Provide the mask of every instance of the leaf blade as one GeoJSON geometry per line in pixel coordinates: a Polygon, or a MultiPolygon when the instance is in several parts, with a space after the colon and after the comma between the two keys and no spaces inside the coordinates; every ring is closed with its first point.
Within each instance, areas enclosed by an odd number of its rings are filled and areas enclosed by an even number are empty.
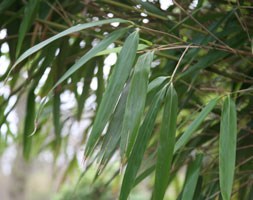
{"type": "Polygon", "coordinates": [[[167,92],[165,100],[165,104],[163,113],[162,126],[161,124],[160,138],[158,150],[158,156],[156,165],[156,169],[155,182],[153,194],[153,199],[160,200],[162,200],[166,191],[167,185],[168,185],[170,169],[173,156],[173,152],[175,143],[176,127],[177,118],[178,102],[178,97],[173,85],[170,85],[167,92]]]}
{"type": "Polygon", "coordinates": [[[92,152],[97,141],[99,137],[110,117],[112,113],[125,83],[130,73],[136,54],[139,37],[138,30],[129,36],[126,40],[120,53],[117,61],[110,78],[109,77],[109,82],[107,87],[105,91],[100,105],[98,109],[91,133],[86,147],[85,154],[87,156],[92,152]],[[121,76],[118,75],[121,74],[121,76]]]}
{"type": "Polygon", "coordinates": [[[73,33],[89,28],[109,23],[117,22],[124,23],[130,23],[130,21],[125,20],[117,18],[113,19],[109,19],[92,22],[83,24],[79,24],[63,31],[52,37],[38,44],[27,50],[17,59],[12,68],[10,71],[11,71],[21,62],[28,57],[34,53],[38,51],[52,42],[60,38],[73,33]]]}
{"type": "Polygon", "coordinates": [[[121,139],[120,143],[121,157],[123,156],[126,151],[128,157],[132,148],[134,142],[136,138],[136,133],[137,133],[142,114],[144,110],[145,104],[148,85],[148,76],[150,71],[151,63],[153,59],[153,52],[148,52],[140,57],[137,61],[132,79],[130,85],[129,93],[127,98],[127,102],[124,116],[123,121],[123,125],[121,131],[121,139]]]}
{"type": "Polygon", "coordinates": [[[28,31],[31,26],[32,22],[34,19],[38,9],[40,1],[38,0],[30,0],[27,4],[25,8],[23,20],[22,21],[19,30],[18,42],[17,45],[16,56],[18,56],[21,50],[22,44],[24,40],[26,32],[28,31]]]}
{"type": "Polygon", "coordinates": [[[153,100],[149,110],[138,132],[137,138],[130,156],[128,162],[126,170],[124,176],[121,188],[119,200],[126,200],[128,197],[131,190],[134,185],[136,176],[142,160],[148,141],[150,135],[154,127],[155,121],[155,119],[159,110],[164,94],[165,90],[161,90],[158,94],[157,93],[153,100]]]}
{"type": "Polygon", "coordinates": [[[198,154],[196,157],[196,159],[190,164],[188,169],[187,172],[187,176],[186,178],[181,200],[192,200],[194,196],[194,194],[197,184],[200,170],[202,161],[203,160],[203,156],[202,154],[198,154]]]}
{"type": "Polygon", "coordinates": [[[31,149],[32,145],[32,137],[30,137],[30,133],[33,131],[34,127],[34,122],[36,110],[36,106],[34,90],[36,88],[34,87],[32,88],[31,88],[28,94],[27,100],[26,111],[26,115],[24,124],[23,141],[23,155],[26,160],[29,160],[30,156],[31,149]]]}
{"type": "Polygon", "coordinates": [[[105,166],[107,162],[108,162],[117,146],[120,140],[120,131],[122,127],[124,114],[126,106],[128,91],[129,93],[129,82],[124,89],[122,93],[118,103],[112,116],[112,118],[109,124],[108,129],[105,136],[101,149],[101,153],[103,153],[103,156],[100,165],[103,167],[99,170],[101,171],[105,166]]]}
{"type": "Polygon", "coordinates": [[[220,129],[219,152],[219,167],[220,185],[221,193],[224,200],[229,200],[231,195],[233,183],[236,155],[236,141],[237,129],[237,125],[236,106],[233,100],[229,97],[227,97],[224,102],[222,109],[221,122],[220,129]]]}
{"type": "Polygon", "coordinates": [[[68,71],[63,74],[63,75],[57,82],[53,87],[52,89],[56,88],[56,87],[64,81],[71,75],[75,72],[91,59],[99,52],[104,50],[106,48],[112,43],[123,35],[128,29],[129,28],[123,28],[113,32],[110,34],[98,44],[91,49],[83,56],[73,65],[70,67],[68,71]]]}
{"type": "Polygon", "coordinates": [[[215,98],[211,100],[199,114],[197,117],[190,125],[187,129],[176,142],[175,146],[174,153],[178,150],[185,145],[190,138],[191,136],[197,129],[204,120],[209,113],[210,113],[217,103],[218,99],[216,98],[215,98]]]}

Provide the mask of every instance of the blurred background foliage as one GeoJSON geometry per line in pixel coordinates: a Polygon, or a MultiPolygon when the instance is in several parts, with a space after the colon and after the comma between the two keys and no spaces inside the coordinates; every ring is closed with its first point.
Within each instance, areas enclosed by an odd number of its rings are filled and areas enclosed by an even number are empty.
{"type": "MultiPolygon", "coordinates": [[[[119,52],[128,35],[138,28],[140,37],[137,58],[148,50],[154,51],[154,58],[152,62],[148,79],[149,84],[144,108],[139,126],[147,114],[153,98],[168,81],[170,76],[175,72],[174,86],[178,96],[178,106],[176,142],[199,115],[200,111],[215,97],[220,99],[194,129],[188,138],[173,155],[167,191],[164,199],[185,199],[188,187],[193,190],[191,199],[222,199],[219,183],[219,137],[221,116],[222,98],[229,94],[236,104],[237,119],[237,139],[235,172],[231,199],[249,200],[253,199],[253,117],[253,101],[252,94],[253,72],[253,4],[251,0],[182,0],[178,1],[138,0],[60,0],[0,0],[0,145],[2,176],[0,199],[118,199],[125,167],[129,157],[120,158],[119,141],[113,141],[105,130],[99,134],[95,149],[87,158],[84,153],[97,112],[103,98],[119,52]],[[108,47],[109,51],[102,52],[97,56],[91,59],[55,87],[54,86],[60,79],[79,59],[102,41],[106,35],[123,27],[127,28],[125,33],[108,47]],[[17,59],[21,57],[25,51],[37,44],[65,30],[78,24],[90,23],[113,18],[119,18],[131,21],[126,23],[113,22],[72,33],[53,41],[16,65],[17,59]],[[111,148],[108,157],[101,161],[101,154],[107,147],[111,148]],[[194,183],[188,181],[197,172],[194,183]],[[42,110],[40,106],[46,97],[42,110]],[[184,51],[185,54],[178,63],[184,51]],[[36,127],[36,132],[31,135],[36,127]]],[[[130,199],[149,199],[153,190],[155,178],[155,168],[157,161],[157,150],[159,146],[159,137],[163,116],[163,101],[154,120],[154,129],[148,138],[147,145],[131,194],[130,199]]],[[[116,110],[110,117],[109,124],[113,124],[112,119],[116,114],[116,110]]],[[[123,119],[124,112],[120,112],[117,119],[123,119]]],[[[123,92],[120,99],[125,98],[123,92]]],[[[133,77],[132,72],[128,81],[133,77]]]]}

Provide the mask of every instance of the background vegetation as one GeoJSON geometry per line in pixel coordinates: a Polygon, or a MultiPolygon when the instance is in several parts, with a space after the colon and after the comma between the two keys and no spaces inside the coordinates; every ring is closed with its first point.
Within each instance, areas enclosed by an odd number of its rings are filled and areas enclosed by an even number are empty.
{"type": "Polygon", "coordinates": [[[186,200],[219,199],[232,199],[249,200],[253,199],[253,179],[252,175],[253,163],[253,99],[252,95],[253,71],[253,49],[252,34],[253,6],[250,0],[231,0],[217,1],[205,0],[159,1],[123,0],[119,1],[103,0],[61,0],[1,0],[0,5],[0,30],[1,34],[0,71],[0,139],[1,165],[5,164],[4,158],[14,154],[12,165],[12,199],[22,198],[25,180],[31,168],[31,163],[38,161],[46,152],[54,166],[53,177],[57,177],[56,191],[64,182],[66,190],[54,198],[63,199],[128,199],[176,199],[186,200]]]}

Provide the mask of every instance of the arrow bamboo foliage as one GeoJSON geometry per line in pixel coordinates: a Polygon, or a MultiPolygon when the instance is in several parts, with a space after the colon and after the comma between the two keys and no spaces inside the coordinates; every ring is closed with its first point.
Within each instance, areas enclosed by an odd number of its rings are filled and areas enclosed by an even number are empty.
{"type": "Polygon", "coordinates": [[[66,152],[69,146],[75,146],[73,155],[67,157],[66,172],[61,180],[66,180],[69,175],[78,169],[77,162],[80,149],[85,149],[82,158],[88,166],[81,174],[80,179],[92,167],[96,169],[94,182],[98,181],[108,170],[114,173],[104,186],[110,191],[114,184],[120,182],[120,187],[116,188],[115,199],[126,200],[131,198],[140,185],[144,187],[149,199],[158,200],[205,200],[228,199],[249,200],[253,199],[253,155],[253,123],[252,114],[253,68],[252,40],[253,32],[252,15],[253,5],[251,1],[175,1],[167,9],[158,1],[111,1],[45,0],[31,1],[5,0],[0,3],[0,76],[0,145],[1,155],[13,143],[21,144],[24,157],[28,162],[34,159],[42,152],[46,150],[53,152],[55,160],[66,152]],[[16,111],[20,120],[17,130],[13,129],[11,117],[16,111]],[[71,139],[73,130],[79,133],[78,142],[73,145],[71,139]],[[80,123],[80,130],[68,128],[80,123]],[[23,108],[25,115],[18,113],[23,108]]]}

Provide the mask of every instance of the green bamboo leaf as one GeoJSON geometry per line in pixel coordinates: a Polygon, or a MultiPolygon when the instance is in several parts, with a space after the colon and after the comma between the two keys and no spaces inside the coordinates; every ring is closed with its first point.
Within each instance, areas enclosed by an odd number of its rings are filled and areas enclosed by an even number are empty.
{"type": "Polygon", "coordinates": [[[141,173],[139,174],[135,180],[133,187],[137,186],[141,181],[142,181],[154,171],[156,167],[156,165],[153,165],[151,166],[141,173]]]}
{"type": "Polygon", "coordinates": [[[227,97],[224,102],[222,109],[221,121],[220,128],[219,151],[219,167],[220,187],[222,196],[224,200],[229,200],[231,195],[233,183],[235,167],[236,153],[236,147],[237,129],[237,125],[236,106],[233,100],[229,97],[227,97]]]}
{"type": "Polygon", "coordinates": [[[187,143],[194,132],[197,130],[201,123],[202,123],[209,113],[210,113],[217,103],[218,99],[216,98],[215,98],[211,100],[206,106],[199,114],[197,117],[190,125],[187,129],[177,141],[175,145],[174,152],[175,153],[177,151],[187,143]]]}
{"type": "Polygon", "coordinates": [[[38,9],[40,1],[38,0],[29,0],[29,1],[26,6],[24,12],[24,16],[19,29],[19,33],[17,46],[16,53],[16,57],[19,56],[19,52],[20,53],[23,41],[24,41],[25,35],[30,28],[32,24],[38,9]]]}
{"type": "Polygon", "coordinates": [[[149,83],[148,88],[148,93],[152,91],[153,90],[158,87],[168,79],[168,76],[160,76],[156,78],[149,83]]]}
{"type": "Polygon", "coordinates": [[[100,173],[106,165],[106,164],[109,160],[113,154],[120,140],[120,131],[122,128],[124,114],[126,106],[127,98],[129,90],[129,83],[128,83],[125,88],[124,88],[119,101],[114,112],[111,120],[109,124],[108,129],[105,135],[102,146],[101,151],[103,155],[100,165],[100,173]]]}
{"type": "Polygon", "coordinates": [[[118,100],[119,96],[130,73],[136,55],[137,47],[139,39],[139,35],[138,30],[129,36],[126,40],[120,53],[118,59],[111,75],[109,79],[109,82],[104,94],[97,112],[92,131],[88,140],[88,141],[85,153],[86,157],[92,152],[97,141],[112,113],[118,100]]]}
{"type": "Polygon", "coordinates": [[[112,43],[125,34],[128,29],[129,28],[124,28],[117,30],[108,35],[108,36],[91,49],[83,56],[72,66],[70,67],[68,71],[64,73],[64,74],[57,82],[53,87],[52,89],[56,88],[56,87],[64,81],[75,72],[91,59],[99,52],[104,50],[105,49],[112,43]]]}
{"type": "MultiPolygon", "coordinates": [[[[70,67],[68,71],[64,73],[61,77],[54,85],[51,89],[50,88],[49,94],[60,84],[64,81],[75,72],[79,69],[86,63],[91,59],[99,52],[103,50],[112,43],[123,35],[128,29],[129,28],[124,28],[117,30],[108,35],[108,36],[95,46],[91,49],[83,56],[72,66],[70,67]]],[[[40,106],[38,110],[39,110],[36,116],[36,120],[37,119],[45,104],[46,97],[42,101],[40,106]]],[[[35,132],[35,130],[34,130],[32,134],[36,133],[35,132]]]]}
{"type": "MultiPolygon", "coordinates": [[[[116,48],[107,49],[98,53],[96,56],[107,55],[111,53],[119,53],[121,51],[122,47],[114,47],[116,48]]],[[[139,44],[137,49],[138,51],[143,50],[149,47],[148,45],[143,44],[139,44]]]]}
{"type": "Polygon", "coordinates": [[[165,92],[165,88],[158,93],[154,96],[152,103],[148,112],[138,132],[137,138],[130,156],[128,162],[126,170],[124,176],[120,194],[120,200],[126,200],[128,197],[131,190],[134,185],[136,176],[141,164],[148,141],[154,127],[157,114],[160,109],[161,103],[163,99],[165,92]]]}
{"type": "Polygon", "coordinates": [[[96,96],[97,106],[99,106],[100,105],[104,90],[105,90],[104,79],[103,74],[104,76],[103,71],[103,62],[99,63],[97,74],[96,74],[98,82],[98,86],[96,92],[96,96]]]}
{"type": "Polygon", "coordinates": [[[193,200],[194,193],[196,188],[199,176],[199,174],[202,162],[203,156],[202,154],[198,154],[196,157],[196,158],[189,166],[187,171],[185,183],[182,194],[181,200],[193,200]]]}
{"type": "Polygon", "coordinates": [[[53,99],[53,121],[55,137],[55,143],[54,147],[56,150],[56,154],[58,153],[60,149],[61,137],[61,129],[60,112],[60,103],[61,105],[60,98],[60,93],[56,91],[55,92],[53,99]]]}
{"type": "Polygon", "coordinates": [[[30,137],[30,133],[33,131],[34,127],[34,123],[36,108],[35,96],[34,91],[35,87],[34,87],[32,88],[31,88],[28,94],[26,109],[26,115],[24,124],[23,141],[23,154],[25,159],[28,160],[29,160],[31,149],[32,141],[32,137],[30,137]]]}
{"type": "MultiPolygon", "coordinates": [[[[12,67],[9,73],[21,62],[28,57],[41,49],[54,41],[60,38],[73,33],[89,28],[96,26],[100,26],[101,25],[115,22],[126,23],[132,23],[129,21],[117,18],[114,19],[109,19],[92,22],[84,24],[79,24],[68,29],[59,33],[56,35],[40,43],[25,51],[16,61],[12,67]]],[[[95,55],[98,53],[97,51],[95,55]]],[[[100,51],[102,51],[101,49],[100,51]]]]}
{"type": "Polygon", "coordinates": [[[165,100],[165,104],[163,113],[162,126],[161,124],[160,138],[158,150],[158,156],[156,165],[155,186],[154,184],[153,199],[156,200],[162,200],[164,197],[168,183],[171,164],[173,156],[173,152],[175,143],[176,125],[177,120],[178,100],[177,94],[172,84],[171,84],[168,89],[165,100]]]}
{"type": "Polygon", "coordinates": [[[152,59],[153,61],[153,52],[147,52],[147,53],[139,57],[135,66],[134,72],[133,76],[131,80],[129,94],[127,98],[126,110],[125,111],[121,133],[121,139],[120,143],[121,157],[123,158],[124,153],[127,153],[126,157],[128,157],[133,146],[139,126],[141,119],[142,114],[144,110],[147,92],[148,82],[148,78],[150,70],[152,59]]]}
{"type": "Polygon", "coordinates": [[[195,192],[194,193],[193,200],[200,200],[204,198],[203,193],[202,195],[203,177],[201,176],[199,176],[198,179],[196,186],[195,192]]]}

